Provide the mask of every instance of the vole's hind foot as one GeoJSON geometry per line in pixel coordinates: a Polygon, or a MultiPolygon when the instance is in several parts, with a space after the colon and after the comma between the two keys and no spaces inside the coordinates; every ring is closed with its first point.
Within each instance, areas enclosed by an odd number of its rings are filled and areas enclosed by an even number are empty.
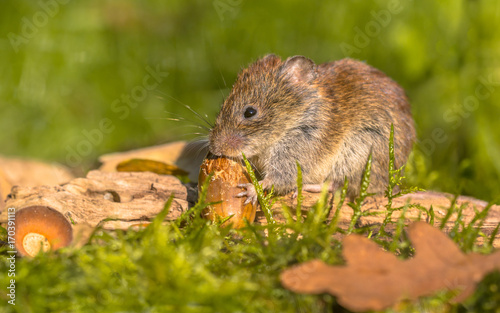
{"type": "MultiPolygon", "coordinates": [[[[321,192],[323,188],[323,184],[304,184],[302,190],[308,192],[315,193],[319,193],[321,192]]],[[[327,189],[328,192],[334,192],[336,189],[334,185],[330,184],[327,189]]],[[[295,191],[292,196],[292,198],[296,198],[298,195],[298,190],[295,190],[295,191]]]]}
{"type": "MultiPolygon", "coordinates": [[[[318,193],[322,192],[324,184],[304,184],[302,190],[307,192],[314,193],[318,193]]],[[[328,185],[327,192],[331,193],[335,193],[335,192],[340,186],[337,184],[333,183],[328,185]]],[[[298,190],[296,189],[292,195],[292,199],[293,199],[297,198],[298,194],[298,190]]]]}
{"type": "Polygon", "coordinates": [[[236,197],[240,198],[241,197],[247,197],[247,198],[244,203],[244,205],[246,205],[250,203],[255,204],[257,201],[257,194],[254,185],[251,183],[246,183],[244,184],[238,184],[237,187],[246,189],[246,191],[243,191],[236,195],[236,197]]]}
{"type": "MultiPolygon", "coordinates": [[[[302,192],[303,191],[314,193],[319,193],[322,191],[323,185],[319,184],[304,184],[302,188],[302,192]]],[[[296,199],[298,196],[298,189],[295,189],[295,190],[292,195],[292,199],[296,199]]],[[[330,193],[330,190],[329,191],[330,193]]]]}
{"type": "MultiPolygon", "coordinates": [[[[303,191],[305,191],[313,193],[319,193],[322,191],[323,187],[323,185],[321,184],[304,184],[303,187],[303,191]]],[[[328,192],[332,192],[332,186],[330,185],[328,189],[328,192]]]]}

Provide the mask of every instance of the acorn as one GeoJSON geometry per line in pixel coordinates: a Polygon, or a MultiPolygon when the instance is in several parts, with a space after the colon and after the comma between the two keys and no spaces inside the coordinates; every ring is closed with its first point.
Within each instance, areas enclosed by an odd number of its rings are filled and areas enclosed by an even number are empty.
{"type": "Polygon", "coordinates": [[[55,250],[69,245],[73,239],[73,232],[72,227],[68,220],[59,212],[51,208],[44,206],[31,206],[19,210],[15,215],[15,233],[14,238],[15,242],[15,246],[19,254],[23,256],[35,256],[42,250],[45,252],[49,250],[55,250]]]}
{"type": "Polygon", "coordinates": [[[224,219],[230,216],[232,216],[229,220],[223,223],[223,227],[232,224],[232,228],[240,228],[245,226],[245,218],[250,224],[254,221],[256,213],[257,205],[251,203],[244,205],[246,197],[237,197],[235,196],[244,190],[236,185],[250,183],[250,178],[246,170],[241,163],[224,157],[219,157],[209,154],[203,162],[200,168],[198,183],[198,190],[201,194],[201,187],[209,175],[213,173],[208,185],[207,192],[206,202],[221,202],[216,204],[208,206],[202,213],[203,217],[215,221],[224,219]]]}

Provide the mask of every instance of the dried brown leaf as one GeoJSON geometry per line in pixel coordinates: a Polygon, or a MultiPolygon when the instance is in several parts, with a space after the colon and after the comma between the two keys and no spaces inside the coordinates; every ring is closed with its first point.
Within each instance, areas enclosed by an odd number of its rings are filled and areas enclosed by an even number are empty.
{"type": "Polygon", "coordinates": [[[149,171],[158,174],[164,175],[185,176],[189,174],[189,173],[185,171],[174,165],[163,162],[145,159],[129,159],[131,160],[126,160],[119,163],[115,169],[119,172],[144,172],[149,171]]]}
{"type": "Polygon", "coordinates": [[[206,142],[200,141],[187,143],[183,141],[179,141],[161,145],[134,150],[103,155],[98,159],[102,164],[100,168],[101,171],[110,172],[116,171],[117,165],[121,162],[132,159],[144,159],[172,164],[189,173],[189,179],[194,182],[197,181],[199,168],[203,160],[207,153],[207,147],[206,142]]]}
{"type": "Polygon", "coordinates": [[[489,255],[465,254],[444,233],[424,222],[415,222],[408,228],[408,235],[415,248],[415,257],[409,260],[399,260],[393,255],[380,249],[375,243],[366,238],[359,235],[348,235],[344,240],[343,254],[346,261],[346,266],[330,266],[319,260],[315,260],[298,265],[282,272],[281,281],[284,287],[298,293],[320,294],[326,292],[336,296],[340,304],[351,311],[381,310],[392,306],[403,300],[415,300],[419,297],[429,295],[441,290],[457,290],[461,293],[456,297],[454,301],[462,301],[474,291],[477,283],[488,273],[496,269],[500,269],[500,251],[489,255]]]}

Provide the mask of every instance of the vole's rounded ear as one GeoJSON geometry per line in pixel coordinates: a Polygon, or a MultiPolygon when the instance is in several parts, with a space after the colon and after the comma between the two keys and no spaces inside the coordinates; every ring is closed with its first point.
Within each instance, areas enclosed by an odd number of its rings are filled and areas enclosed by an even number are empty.
{"type": "Polygon", "coordinates": [[[266,55],[261,59],[265,60],[278,59],[280,59],[280,57],[276,55],[271,53],[272,54],[268,54],[266,55]]]}
{"type": "Polygon", "coordinates": [[[316,73],[315,69],[316,67],[315,63],[311,60],[305,57],[301,56],[294,56],[287,59],[281,68],[281,72],[289,77],[293,83],[309,83],[313,81],[316,77],[316,73]]]}
{"type": "Polygon", "coordinates": [[[281,58],[278,56],[274,54],[268,54],[264,56],[260,61],[266,64],[270,64],[272,65],[277,64],[281,62],[281,58]]]}

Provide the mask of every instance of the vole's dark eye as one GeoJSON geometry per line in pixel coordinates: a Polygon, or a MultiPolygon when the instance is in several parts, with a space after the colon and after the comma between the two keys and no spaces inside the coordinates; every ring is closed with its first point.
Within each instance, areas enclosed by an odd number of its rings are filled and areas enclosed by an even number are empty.
{"type": "Polygon", "coordinates": [[[257,110],[253,107],[249,106],[250,107],[247,107],[244,113],[244,117],[247,118],[247,119],[252,117],[256,115],[257,114],[257,110]]]}

